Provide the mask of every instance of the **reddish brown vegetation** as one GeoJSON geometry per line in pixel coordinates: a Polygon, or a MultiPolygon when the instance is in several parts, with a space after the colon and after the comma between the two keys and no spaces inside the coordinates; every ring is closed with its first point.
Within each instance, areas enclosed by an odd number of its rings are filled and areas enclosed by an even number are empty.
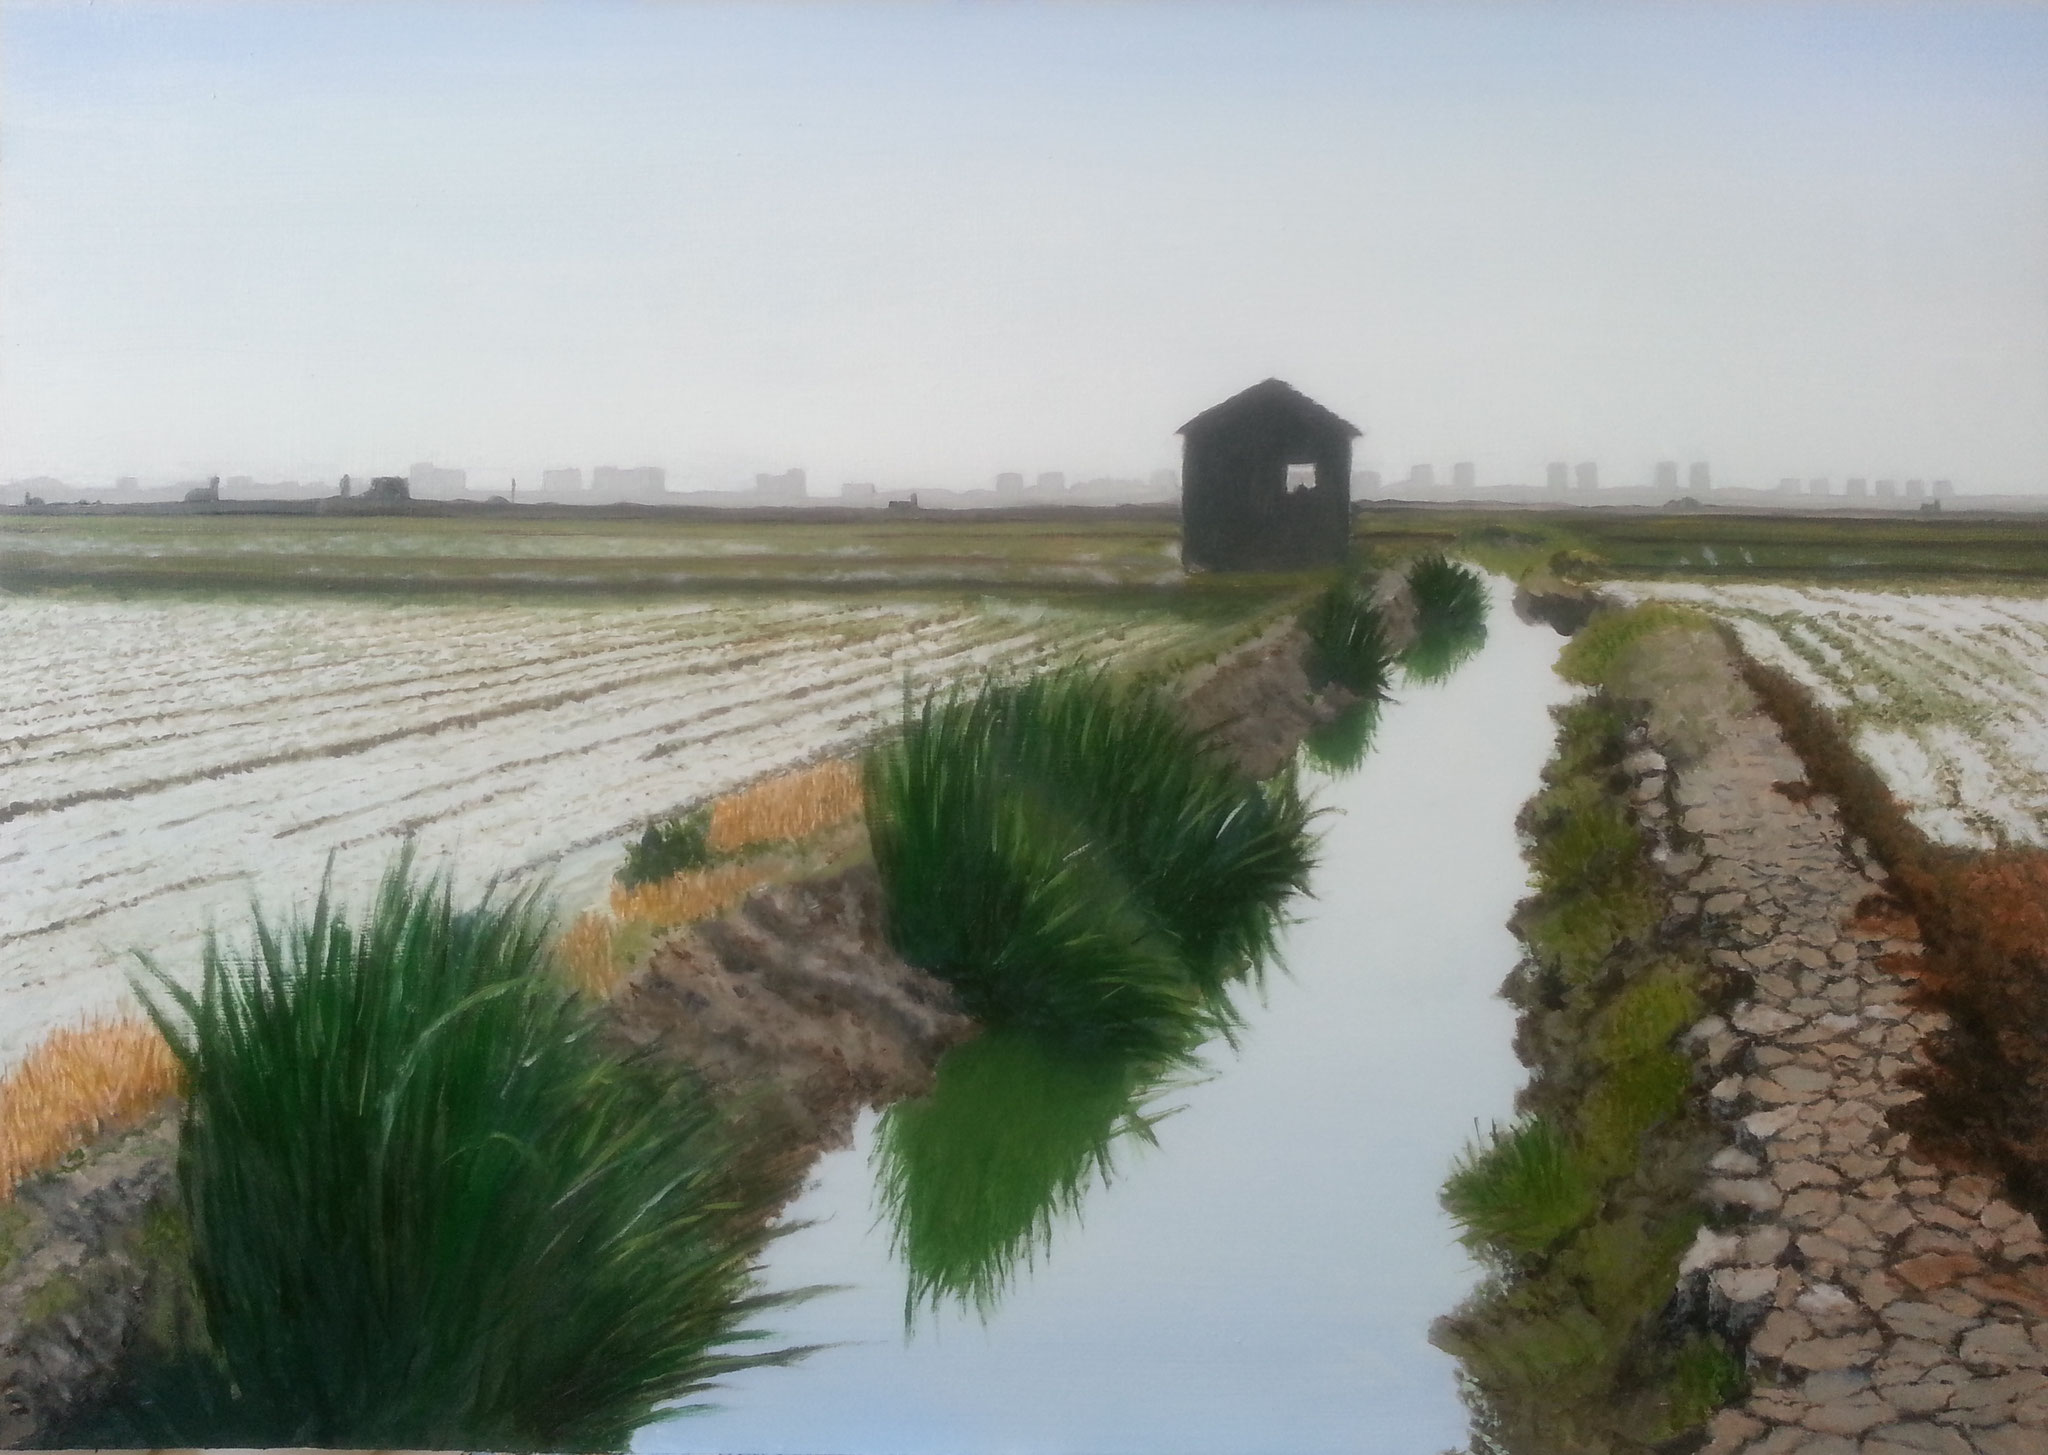
{"type": "Polygon", "coordinates": [[[1893,1113],[1893,1124],[1911,1133],[1921,1156],[1952,1166],[2001,1175],[2016,1203],[2048,1222],[2048,853],[2026,849],[1974,854],[1934,844],[1912,823],[1874,769],[1857,756],[1839,722],[1788,675],[1744,659],[1744,676],[1805,764],[1814,787],[1835,797],[1849,830],[1864,837],[1890,873],[1892,893],[1866,896],[1851,921],[1860,931],[1922,941],[1926,954],[1887,956],[1885,966],[1918,982],[1916,1001],[1947,1014],[1951,1025],[1925,1043],[1931,1065],[1909,1079],[1925,1097],[1893,1113]]]}
{"type": "Polygon", "coordinates": [[[2004,1173],[2019,1201],[2038,1214],[2048,1211],[2048,854],[2031,851],[2001,851],[1913,876],[1930,952],[1922,971],[1921,995],[1950,1016],[1951,1028],[1930,1039],[1933,1068],[1918,1079],[1927,1099],[1905,1109],[1899,1123],[1948,1158],[2004,1173]]]}

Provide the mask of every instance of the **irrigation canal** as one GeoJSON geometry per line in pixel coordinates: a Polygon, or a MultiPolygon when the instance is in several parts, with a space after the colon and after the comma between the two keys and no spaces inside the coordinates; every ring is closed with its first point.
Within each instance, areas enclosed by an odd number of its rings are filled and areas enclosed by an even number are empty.
{"type": "Polygon", "coordinates": [[[1363,764],[1345,775],[1309,774],[1316,801],[1330,807],[1314,890],[1283,939],[1287,969],[1246,995],[1240,1047],[1211,1043],[1205,1080],[1156,1092],[1147,1110],[1176,1109],[1153,1127],[1154,1145],[1127,1134],[1106,1144],[1114,1177],[1087,1187],[1076,1213],[1055,1212],[1049,1244],[1015,1275],[986,1320],[952,1302],[905,1321],[906,1278],[877,1174],[877,1117],[864,1118],[852,1147],[824,1157],[791,1216],[813,1221],[772,1248],[770,1285],[844,1285],[771,1319],[777,1342],[832,1344],[793,1368],[749,1370],[715,1395],[718,1408],[648,1427],[634,1445],[644,1455],[1017,1455],[1021,1452],[1185,1455],[1447,1450],[1467,1441],[1453,1362],[1425,1342],[1429,1321],[1457,1304],[1479,1277],[1435,1201],[1443,1175],[1478,1123],[1506,1117],[1522,1074],[1512,1055],[1513,1012],[1493,992],[1518,954],[1504,924],[1526,883],[1513,823],[1551,748],[1549,708],[1569,692],[1550,671],[1560,638],[1515,620],[1496,581],[1487,645],[1444,684],[1398,688],[1363,764]]]}

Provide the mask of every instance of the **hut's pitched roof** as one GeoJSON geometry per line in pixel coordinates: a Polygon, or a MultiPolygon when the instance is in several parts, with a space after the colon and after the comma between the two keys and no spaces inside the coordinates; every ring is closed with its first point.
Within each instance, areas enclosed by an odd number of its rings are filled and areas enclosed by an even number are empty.
{"type": "Polygon", "coordinates": [[[1350,438],[1362,436],[1362,431],[1277,378],[1269,378],[1195,415],[1176,432],[1186,434],[1210,428],[1242,413],[1258,410],[1279,409],[1290,413],[1314,429],[1339,432],[1350,438]]]}

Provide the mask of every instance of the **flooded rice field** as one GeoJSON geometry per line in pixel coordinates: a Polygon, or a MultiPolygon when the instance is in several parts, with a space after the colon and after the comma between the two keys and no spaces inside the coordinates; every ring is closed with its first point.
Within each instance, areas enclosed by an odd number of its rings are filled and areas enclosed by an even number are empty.
{"type": "Polygon", "coordinates": [[[1326,815],[1321,862],[1263,992],[1242,991],[1239,1046],[1211,1042],[1195,1077],[1150,1086],[1058,1072],[997,1039],[954,1051],[933,1097],[862,1119],[853,1146],[824,1157],[790,1216],[807,1224],[771,1248],[768,1284],[838,1286],[764,1321],[775,1340],[828,1345],[792,1369],[757,1369],[728,1381],[712,1409],[643,1429],[637,1451],[864,1455],[979,1452],[1290,1452],[1448,1449],[1467,1438],[1453,1361],[1427,1344],[1429,1322],[1458,1303],[1479,1277],[1436,1203],[1442,1176],[1477,1124],[1506,1116],[1522,1075],[1510,1048],[1514,1014],[1493,992],[1518,955],[1504,923],[1527,882],[1513,822],[1552,747],[1548,708],[1567,694],[1550,670],[1559,638],[1516,621],[1497,592],[1487,646],[1440,684],[1401,687],[1355,772],[1309,775],[1326,815]]]}
{"type": "Polygon", "coordinates": [[[1877,770],[1920,829],[1938,842],[1962,848],[2048,845],[2048,600],[2031,595],[1882,592],[1804,585],[1707,584],[1659,581],[1609,584],[1603,592],[1625,603],[1664,601],[1699,608],[1729,623],[1752,659],[1787,673],[1844,722],[1860,755],[1877,770]]]}
{"type": "Polygon", "coordinates": [[[56,1026],[119,1003],[140,948],[180,975],[194,975],[207,924],[241,925],[252,894],[274,908],[310,899],[332,854],[336,894],[354,899],[374,883],[398,841],[414,840],[427,857],[449,853],[466,887],[492,874],[548,874],[572,911],[602,892],[626,840],[646,822],[772,770],[856,743],[897,707],[906,672],[922,681],[1078,653],[1141,664],[1161,652],[1198,650],[1219,625],[1157,613],[981,603],[646,601],[438,604],[354,598],[259,601],[0,596],[0,629],[12,645],[0,692],[0,865],[11,911],[0,929],[0,1071],[56,1026]]]}

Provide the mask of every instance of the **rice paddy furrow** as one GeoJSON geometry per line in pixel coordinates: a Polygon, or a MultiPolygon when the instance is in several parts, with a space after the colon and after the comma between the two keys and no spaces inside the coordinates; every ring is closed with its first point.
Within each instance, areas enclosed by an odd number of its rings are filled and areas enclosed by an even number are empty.
{"type": "MultiPolygon", "coordinates": [[[[381,847],[411,836],[427,856],[447,855],[468,884],[499,873],[553,875],[571,907],[601,894],[626,839],[645,823],[784,765],[853,748],[895,713],[906,671],[922,682],[1071,656],[1143,660],[1231,630],[1208,622],[1082,610],[860,600],[768,610],[747,606],[659,614],[647,608],[389,608],[346,601],[265,613],[252,640],[208,639],[175,656],[163,613],[126,603],[72,603],[38,618],[63,643],[69,627],[91,622],[42,678],[73,690],[71,706],[36,704],[3,722],[18,736],[130,734],[116,719],[156,694],[148,719],[187,730],[163,743],[73,756],[97,767],[100,791],[7,823],[12,941],[0,956],[0,1066],[12,1061],[46,1027],[123,1002],[132,946],[146,948],[176,976],[190,973],[209,921],[233,922],[248,894],[279,908],[310,893],[333,853],[336,894],[365,893],[386,859],[381,847]],[[93,679],[137,693],[103,707],[93,679]],[[692,740],[651,761],[649,747],[682,736],[692,740]],[[150,623],[121,644],[129,617],[150,623]],[[354,643],[373,661],[349,660],[354,643]]],[[[11,787],[44,778],[44,765],[0,776],[11,787]]]]}

